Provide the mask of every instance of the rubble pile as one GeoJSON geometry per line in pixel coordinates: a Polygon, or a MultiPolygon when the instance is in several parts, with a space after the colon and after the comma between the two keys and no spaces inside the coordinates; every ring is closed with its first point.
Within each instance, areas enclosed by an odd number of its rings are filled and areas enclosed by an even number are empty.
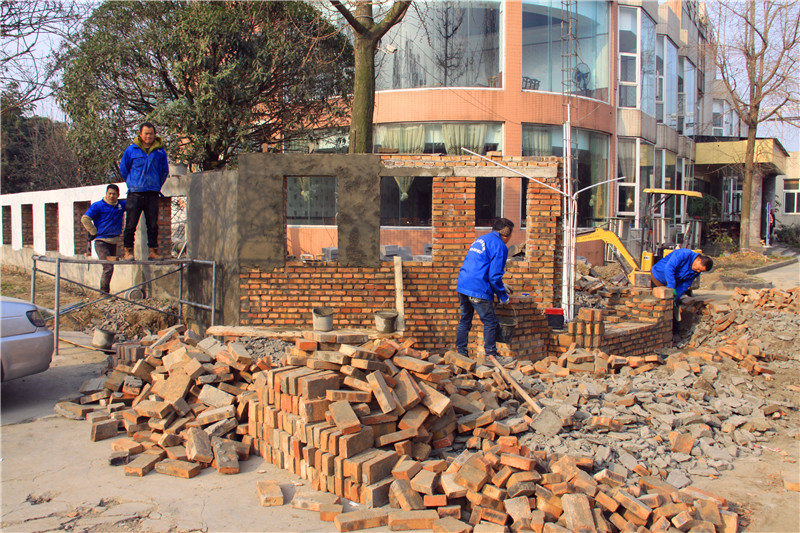
{"type": "Polygon", "coordinates": [[[167,304],[161,300],[150,298],[139,301],[154,309],[148,309],[124,300],[114,299],[105,301],[99,306],[89,306],[73,313],[78,321],[82,326],[82,330],[91,336],[96,328],[116,333],[117,341],[123,341],[145,337],[157,331],[163,330],[177,323],[178,305],[173,303],[167,304]]]}
{"type": "Polygon", "coordinates": [[[769,362],[784,360],[796,349],[800,338],[800,287],[786,291],[772,289],[752,290],[736,289],[735,294],[724,304],[699,301],[695,307],[700,307],[701,320],[695,327],[688,346],[696,349],[696,354],[708,360],[730,359],[737,362],[738,366],[753,374],[773,374],[774,370],[769,362]]]}
{"type": "MultiPolygon", "coordinates": [[[[299,491],[292,500],[292,506],[316,511],[343,531],[381,526],[463,532],[500,525],[550,532],[584,530],[611,531],[737,531],[737,510],[722,498],[691,487],[690,475],[717,476],[738,456],[761,454],[759,443],[772,437],[795,405],[787,401],[766,402],[743,376],[722,377],[708,359],[676,351],[641,357],[621,358],[572,346],[564,355],[535,362],[491,358],[484,364],[451,351],[439,356],[414,348],[414,338],[370,340],[361,333],[307,331],[291,345],[271,338],[224,344],[174,326],[140,342],[118,346],[117,363],[108,375],[84,383],[78,395],[57,404],[56,413],[91,422],[91,440],[112,439],[110,464],[124,465],[126,475],[143,476],[152,471],[189,479],[210,466],[222,474],[239,473],[239,463],[255,452],[269,462],[309,480],[315,492],[299,491]],[[341,497],[357,502],[370,509],[344,513],[341,497]]],[[[283,495],[277,483],[264,480],[256,488],[262,505],[283,505],[283,495]]]]}

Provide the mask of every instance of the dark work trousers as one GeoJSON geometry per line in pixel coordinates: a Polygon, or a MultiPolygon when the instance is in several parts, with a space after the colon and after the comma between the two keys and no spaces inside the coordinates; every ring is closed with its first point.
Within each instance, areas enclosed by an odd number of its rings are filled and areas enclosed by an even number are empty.
{"type": "Polygon", "coordinates": [[[474,313],[477,312],[484,326],[484,347],[487,356],[492,355],[497,355],[496,340],[496,332],[498,325],[498,321],[495,313],[493,301],[471,297],[458,293],[461,316],[457,329],[456,345],[458,353],[468,357],[468,337],[471,329],[474,313]]]}
{"type": "MultiPolygon", "coordinates": [[[[110,256],[116,256],[117,245],[98,240],[94,240],[95,248],[98,258],[105,261],[110,256]]],[[[103,266],[100,284],[100,289],[102,293],[110,293],[110,283],[114,270],[113,264],[105,264],[103,266]]]]}
{"type": "Polygon", "coordinates": [[[148,247],[152,249],[158,249],[158,217],[160,193],[156,191],[148,191],[144,192],[129,192],[126,201],[126,216],[125,227],[123,235],[123,243],[125,248],[133,248],[136,228],[139,222],[140,215],[144,213],[147,231],[148,247]]]}

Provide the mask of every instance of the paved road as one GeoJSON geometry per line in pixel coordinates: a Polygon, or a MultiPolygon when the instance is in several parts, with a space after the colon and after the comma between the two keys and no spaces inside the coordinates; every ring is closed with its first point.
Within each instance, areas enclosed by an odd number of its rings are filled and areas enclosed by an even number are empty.
{"type": "MultiPolygon", "coordinates": [[[[3,383],[1,388],[0,431],[2,478],[2,509],[0,529],[5,532],[25,532],[58,530],[91,531],[337,531],[332,523],[319,521],[318,513],[294,509],[287,505],[279,507],[260,507],[255,484],[260,479],[278,479],[288,501],[297,488],[310,486],[298,477],[265,463],[257,455],[241,463],[241,474],[221,475],[212,468],[189,480],[151,473],[141,478],[125,476],[122,467],[109,467],[110,440],[91,442],[89,422],[69,420],[53,414],[53,406],[59,398],[76,392],[83,381],[99,375],[107,364],[105,354],[62,343],[51,368],[42,374],[3,383]]],[[[87,344],[90,337],[64,332],[71,338],[87,344]]]]}

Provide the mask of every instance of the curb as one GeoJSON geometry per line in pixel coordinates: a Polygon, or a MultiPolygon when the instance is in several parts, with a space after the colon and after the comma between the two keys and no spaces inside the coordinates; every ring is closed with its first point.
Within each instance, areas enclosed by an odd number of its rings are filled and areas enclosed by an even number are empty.
{"type": "Polygon", "coordinates": [[[798,262],[798,258],[797,257],[783,261],[748,270],[744,272],[747,275],[753,275],[769,271],[793,264],[798,262]]]}

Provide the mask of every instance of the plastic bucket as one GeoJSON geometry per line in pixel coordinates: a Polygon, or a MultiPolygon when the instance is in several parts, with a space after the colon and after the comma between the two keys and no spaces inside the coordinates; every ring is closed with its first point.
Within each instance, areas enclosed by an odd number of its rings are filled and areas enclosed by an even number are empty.
{"type": "Polygon", "coordinates": [[[99,328],[95,328],[94,333],[91,344],[95,347],[105,350],[110,349],[113,344],[115,337],[115,333],[110,331],[99,328]]]}
{"type": "Polygon", "coordinates": [[[398,312],[391,310],[382,310],[375,313],[376,330],[380,333],[393,333],[396,329],[396,320],[398,316],[398,312]]]}
{"type": "Polygon", "coordinates": [[[496,332],[496,341],[507,344],[510,343],[515,329],[517,325],[517,321],[516,317],[505,316],[507,317],[498,317],[498,324],[496,332]]]}
{"type": "Polygon", "coordinates": [[[329,307],[317,307],[312,309],[313,329],[317,331],[331,331],[333,328],[333,319],[334,309],[329,307]]]}
{"type": "Polygon", "coordinates": [[[564,320],[563,309],[559,308],[546,308],[545,311],[546,316],[549,327],[553,329],[562,329],[564,326],[564,320]]]}

